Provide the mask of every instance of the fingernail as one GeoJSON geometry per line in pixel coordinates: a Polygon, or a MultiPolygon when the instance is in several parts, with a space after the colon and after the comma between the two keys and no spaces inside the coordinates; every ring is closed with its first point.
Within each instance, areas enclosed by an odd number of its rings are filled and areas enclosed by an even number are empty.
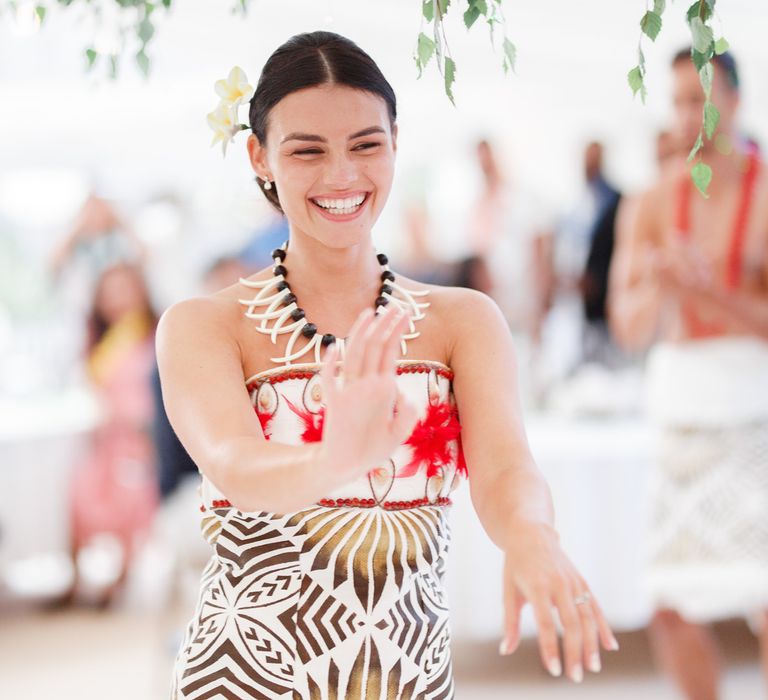
{"type": "Polygon", "coordinates": [[[549,662],[548,669],[550,674],[555,677],[559,677],[562,673],[562,669],[560,661],[558,658],[554,658],[549,662]]]}
{"type": "Polygon", "coordinates": [[[509,653],[509,645],[507,640],[506,638],[501,640],[499,647],[499,654],[502,655],[508,655],[509,653]]]}
{"type": "Polygon", "coordinates": [[[611,637],[610,641],[609,642],[609,650],[614,651],[618,651],[619,649],[619,644],[615,637],[611,637]]]}
{"type": "Polygon", "coordinates": [[[577,664],[572,667],[571,677],[573,681],[577,683],[581,683],[583,679],[583,670],[581,664],[577,664]]]}
{"type": "Polygon", "coordinates": [[[595,652],[590,656],[589,665],[589,670],[593,672],[593,673],[597,673],[601,671],[601,661],[599,653],[595,652]]]}

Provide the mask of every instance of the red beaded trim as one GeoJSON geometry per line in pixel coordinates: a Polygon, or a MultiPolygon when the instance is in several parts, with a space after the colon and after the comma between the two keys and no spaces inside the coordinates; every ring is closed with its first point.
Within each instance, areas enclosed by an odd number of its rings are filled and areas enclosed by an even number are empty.
{"type": "Polygon", "coordinates": [[[449,505],[453,502],[447,497],[441,497],[431,503],[427,498],[423,498],[406,501],[386,501],[382,503],[378,503],[372,498],[348,498],[330,499],[326,498],[318,500],[318,505],[326,507],[355,507],[370,508],[378,505],[386,510],[396,510],[405,509],[429,505],[449,505]]]}
{"type": "MultiPolygon", "coordinates": [[[[287,370],[287,371],[255,380],[248,384],[248,388],[252,388],[264,382],[275,384],[283,382],[292,379],[311,379],[319,370],[314,371],[310,370],[287,370]]],[[[427,373],[433,370],[439,375],[449,380],[453,380],[454,376],[453,371],[445,368],[431,365],[427,363],[421,364],[417,363],[410,365],[401,365],[397,366],[396,371],[398,375],[410,373],[427,373]]]]}
{"type": "Polygon", "coordinates": [[[453,371],[440,367],[436,367],[424,364],[417,364],[415,365],[410,365],[398,366],[396,370],[398,375],[406,373],[427,373],[433,370],[440,376],[444,377],[452,381],[454,375],[453,371]]]}
{"type": "MultiPolygon", "coordinates": [[[[350,507],[371,508],[379,505],[386,510],[398,510],[431,505],[443,506],[452,504],[450,497],[440,497],[431,503],[427,498],[423,498],[406,501],[386,501],[380,504],[371,498],[354,498],[342,498],[334,499],[324,498],[319,500],[317,504],[326,507],[350,507]]],[[[226,500],[213,500],[210,506],[214,509],[219,508],[233,507],[230,501],[226,500]]],[[[204,512],[208,509],[202,504],[199,511],[204,512]]]]}

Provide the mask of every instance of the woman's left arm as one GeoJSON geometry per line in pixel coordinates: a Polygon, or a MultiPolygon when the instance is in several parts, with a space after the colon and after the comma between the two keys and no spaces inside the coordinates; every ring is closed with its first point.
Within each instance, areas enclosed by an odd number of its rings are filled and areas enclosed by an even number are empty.
{"type": "Polygon", "coordinates": [[[450,362],[455,374],[453,386],[462,427],[462,443],[468,467],[471,498],[482,525],[491,539],[504,553],[504,636],[499,650],[504,654],[512,653],[519,642],[520,611],[526,602],[532,605],[539,632],[539,644],[542,661],[551,674],[559,676],[562,672],[553,607],[557,610],[563,629],[566,668],[570,677],[579,683],[585,666],[594,672],[600,669],[599,643],[613,651],[619,646],[587,584],[562,550],[554,523],[554,511],[549,487],[534,462],[526,439],[518,393],[515,353],[507,323],[496,304],[487,295],[471,290],[455,289],[453,327],[460,329],[453,342],[450,362]]]}

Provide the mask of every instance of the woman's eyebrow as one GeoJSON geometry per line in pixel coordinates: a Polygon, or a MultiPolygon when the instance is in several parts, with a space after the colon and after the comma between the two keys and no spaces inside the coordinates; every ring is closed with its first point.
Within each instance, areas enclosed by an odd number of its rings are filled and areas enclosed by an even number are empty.
{"type": "MultiPolygon", "coordinates": [[[[282,139],[281,143],[285,143],[292,140],[306,141],[326,143],[327,139],[319,135],[299,132],[292,132],[282,139]]],[[[385,133],[384,129],[379,126],[372,126],[355,133],[349,136],[347,140],[350,140],[364,136],[370,135],[376,133],[385,133]]]]}

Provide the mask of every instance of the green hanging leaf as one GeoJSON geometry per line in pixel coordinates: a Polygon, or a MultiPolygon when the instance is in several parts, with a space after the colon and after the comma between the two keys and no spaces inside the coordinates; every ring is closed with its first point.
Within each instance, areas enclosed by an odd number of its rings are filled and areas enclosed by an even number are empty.
{"type": "Polygon", "coordinates": [[[708,26],[697,16],[690,21],[690,26],[693,42],[693,46],[696,51],[707,54],[714,49],[714,40],[712,28],[708,26]]]}
{"type": "Polygon", "coordinates": [[[647,11],[641,20],[640,24],[642,31],[654,42],[662,27],[662,19],[660,15],[653,11],[647,11]]]}
{"type": "Polygon", "coordinates": [[[455,71],[456,67],[453,59],[446,55],[444,65],[444,75],[445,89],[447,96],[455,106],[455,102],[452,90],[453,84],[455,81],[455,71]]]}
{"type": "Polygon", "coordinates": [[[699,18],[701,21],[705,22],[711,18],[712,12],[712,8],[708,3],[701,0],[696,0],[689,8],[687,12],[687,19],[689,23],[695,18],[699,18]]]}
{"type": "Polygon", "coordinates": [[[472,5],[465,11],[463,16],[464,22],[467,29],[469,29],[481,15],[480,10],[476,6],[472,5]]]}
{"type": "Polygon", "coordinates": [[[116,79],[118,71],[118,56],[115,54],[109,54],[109,74],[111,79],[116,79]]]}
{"type": "Polygon", "coordinates": [[[633,96],[640,92],[641,100],[645,102],[646,91],[644,83],[643,75],[639,66],[638,66],[629,71],[628,76],[628,83],[633,92],[633,96]]]}
{"type": "Polygon", "coordinates": [[[486,0],[470,0],[471,5],[476,8],[477,8],[481,15],[488,15],[488,6],[486,0]]]}
{"type": "Polygon", "coordinates": [[[703,142],[701,130],[697,137],[697,139],[689,154],[687,158],[687,162],[691,162],[694,158],[698,152],[703,146],[703,142]]]}
{"type": "Polygon", "coordinates": [[[720,55],[724,53],[729,50],[729,43],[725,38],[721,37],[722,38],[717,39],[715,43],[714,50],[715,54],[720,55]]]}
{"type": "Polygon", "coordinates": [[[504,58],[503,65],[506,74],[511,69],[514,73],[516,64],[516,46],[505,36],[503,43],[504,58]]]}
{"type": "Polygon", "coordinates": [[[155,32],[154,25],[148,17],[145,17],[139,24],[137,33],[138,37],[143,44],[148,43],[152,38],[155,32]]]}
{"type": "Polygon", "coordinates": [[[692,60],[697,70],[700,71],[708,63],[712,56],[707,53],[701,53],[692,48],[692,60]]]}
{"type": "Polygon", "coordinates": [[[712,102],[708,101],[704,105],[703,113],[704,123],[704,129],[708,139],[712,139],[715,130],[719,121],[720,115],[718,110],[712,102]]]}
{"type": "Polygon", "coordinates": [[[654,0],[654,8],[653,10],[656,14],[661,15],[664,13],[666,5],[666,0],[654,0]]]}
{"type": "Polygon", "coordinates": [[[424,0],[422,7],[422,13],[424,17],[428,22],[432,22],[434,18],[434,4],[433,0],[424,0]]]}
{"type": "Polygon", "coordinates": [[[46,8],[43,6],[36,6],[35,11],[36,14],[41,24],[44,22],[46,14],[46,8]]]}
{"type": "Polygon", "coordinates": [[[699,79],[706,96],[709,100],[711,94],[713,75],[713,65],[708,61],[699,71],[699,79]]]}
{"type": "Polygon", "coordinates": [[[90,70],[93,66],[98,56],[98,52],[92,48],[88,48],[85,52],[87,61],[87,69],[90,70]]]}
{"type": "Polygon", "coordinates": [[[146,53],[141,49],[136,55],[137,64],[140,70],[145,77],[149,76],[149,71],[150,63],[149,58],[146,53]]]}
{"type": "Polygon", "coordinates": [[[421,77],[422,70],[428,63],[434,54],[435,50],[435,42],[423,33],[420,33],[418,38],[416,62],[419,69],[419,77],[421,77]]]}
{"type": "Polygon", "coordinates": [[[700,160],[699,162],[695,164],[691,171],[691,176],[694,183],[697,188],[704,197],[708,198],[707,190],[712,178],[712,168],[700,160]]]}

